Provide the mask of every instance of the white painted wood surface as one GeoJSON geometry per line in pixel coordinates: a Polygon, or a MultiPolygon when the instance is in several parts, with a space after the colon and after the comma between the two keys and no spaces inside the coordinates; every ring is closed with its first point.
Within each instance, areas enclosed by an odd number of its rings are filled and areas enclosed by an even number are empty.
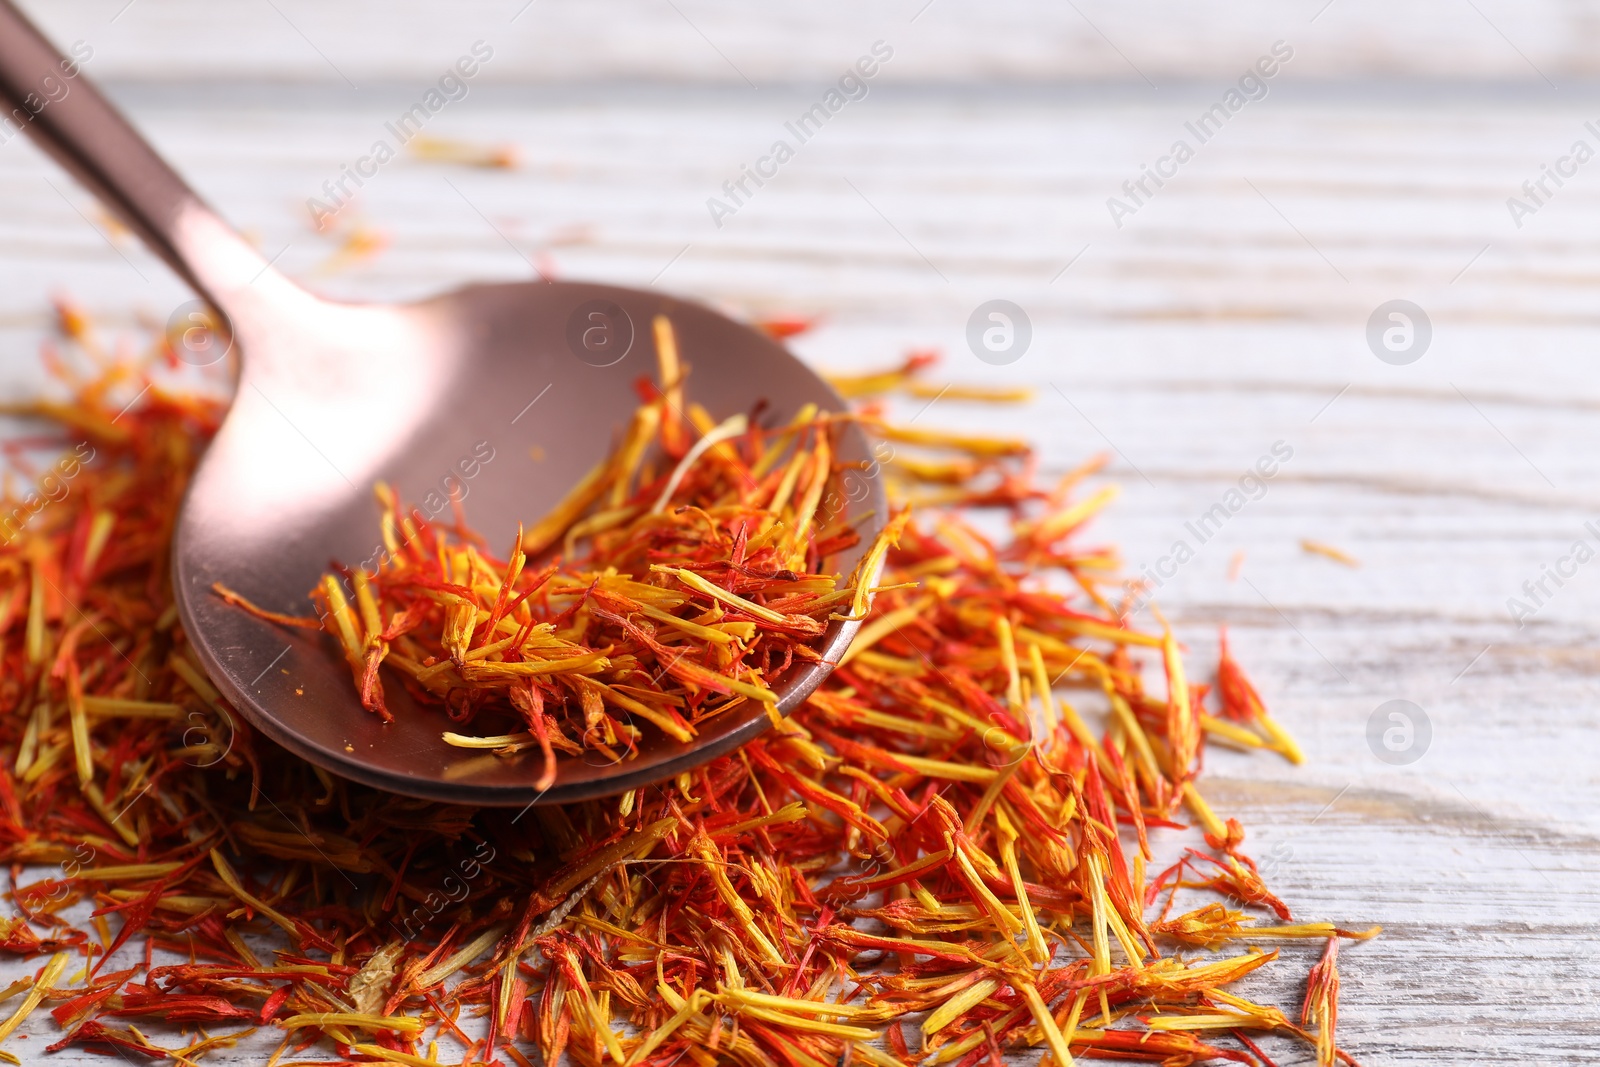
{"type": "MultiPolygon", "coordinates": [[[[796,348],[824,368],[880,365],[911,345],[943,347],[953,379],[1037,386],[1038,401],[1021,411],[941,402],[922,419],[954,428],[1027,432],[1052,470],[1109,447],[1125,494],[1095,532],[1123,546],[1132,573],[1154,562],[1277,440],[1295,449],[1280,475],[1159,592],[1166,612],[1205,660],[1223,622],[1272,706],[1307,748],[1305,768],[1213,750],[1208,771],[1214,805],[1242,820],[1296,913],[1388,930],[1344,954],[1343,1044],[1366,1065],[1474,1062],[1600,1063],[1600,971],[1592,928],[1599,914],[1600,562],[1579,570],[1522,629],[1505,603],[1565,552],[1600,512],[1600,383],[1593,369],[1600,256],[1600,161],[1583,169],[1517,229],[1505,201],[1586,133],[1600,98],[1574,80],[1592,73],[1597,4],[1390,4],[1276,5],[936,4],[826,5],[759,15],[733,4],[669,4],[540,2],[505,28],[504,63],[433,120],[429,133],[517,145],[517,171],[468,171],[398,159],[369,182],[350,212],[391,236],[388,252],[343,274],[316,276],[333,242],[310,231],[304,203],[473,41],[522,5],[483,2],[436,10],[274,1],[300,29],[265,5],[136,0],[69,0],[38,11],[55,34],[97,41],[91,74],[113,76],[118,99],[200,189],[291,272],[338,296],[406,297],[476,278],[527,276],[531,259],[568,275],[667,288],[752,314],[794,311],[826,318],[796,348]],[[705,205],[877,37],[898,49],[866,100],[852,103],[720,229],[705,205]],[[1277,38],[1295,41],[1296,59],[1119,230],[1105,205],[1277,38]],[[991,368],[968,353],[962,331],[974,306],[996,296],[1024,306],[1036,335],[1021,361],[991,368]],[[1433,723],[1432,747],[1414,765],[1392,768],[1373,757],[1364,732],[1375,707],[1397,697],[1421,704],[1433,723]],[[1394,297],[1425,307],[1435,330],[1430,350],[1409,367],[1380,363],[1363,338],[1368,314],[1394,297]],[[1330,542],[1361,558],[1355,571],[1300,551],[1304,536],[1330,542]],[[707,45],[713,41],[761,90],[752,92],[707,45]],[[1321,78],[1413,78],[1383,87],[1321,78]],[[1246,553],[1240,581],[1226,578],[1234,552],[1246,553]],[[315,48],[364,88],[350,91],[315,48]]],[[[96,232],[93,202],[20,140],[0,147],[0,393],[27,388],[50,293],[69,290],[110,320],[165,314],[186,295],[147,253],[96,232]]],[[[1283,973],[1251,990],[1288,1007],[1301,995],[1283,973]]],[[[209,1062],[255,1062],[244,1049],[209,1062]]]]}

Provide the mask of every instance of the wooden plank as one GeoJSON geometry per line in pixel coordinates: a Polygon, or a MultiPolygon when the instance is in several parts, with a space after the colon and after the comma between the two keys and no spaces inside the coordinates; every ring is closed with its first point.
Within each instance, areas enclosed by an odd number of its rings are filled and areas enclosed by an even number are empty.
{"type": "Polygon", "coordinates": [[[1123,83],[1156,92],[1183,81],[1233,81],[1278,39],[1295,47],[1295,76],[1319,80],[1474,79],[1567,89],[1600,73],[1600,63],[1589,44],[1600,16],[1596,0],[1476,0],[1471,6],[1437,0],[1404,6],[1373,0],[1308,0],[1290,5],[1261,0],[1119,4],[1113,0],[970,2],[954,0],[900,0],[872,5],[832,0],[789,6],[740,4],[734,0],[566,0],[459,0],[446,8],[413,0],[384,5],[281,0],[268,4],[221,5],[195,0],[33,0],[23,4],[58,40],[86,40],[98,50],[93,69],[113,76],[208,83],[249,78],[361,85],[387,80],[430,80],[476,38],[499,50],[485,75],[489,80],[561,84],[614,81],[706,82],[744,88],[831,81],[875,39],[896,47],[891,78],[916,83],[1123,83]]]}

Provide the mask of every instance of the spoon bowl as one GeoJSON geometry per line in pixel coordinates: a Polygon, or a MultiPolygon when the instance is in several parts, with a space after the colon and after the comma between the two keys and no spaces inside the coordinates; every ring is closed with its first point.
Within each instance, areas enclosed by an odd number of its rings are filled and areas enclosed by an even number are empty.
{"type": "MultiPolygon", "coordinates": [[[[651,291],[552,281],[474,285],[410,305],[340,305],[301,290],[209,210],[108,102],[9,3],[0,0],[0,99],[22,106],[47,78],[77,83],[34,113],[27,129],[131,227],[216,310],[241,361],[235,400],[190,484],[174,537],[174,592],[185,633],[217,688],[254,727],[293,753],[344,777],[398,793],[447,802],[499,806],[565,802],[620,792],[669,777],[728,751],[766,729],[770,719],[754,701],[701,724],[692,742],[679,743],[648,727],[634,756],[615,763],[596,755],[561,759],[551,788],[534,788],[543,766],[538,753],[503,756],[451,747],[440,736],[453,725],[441,709],[416,705],[402,685],[390,685],[393,723],[365,710],[334,640],[320,632],[278,626],[227,603],[213,590],[218,583],[275,613],[310,615],[309,591],[333,563],[372,569],[382,552],[374,484],[384,482],[430,518],[446,511],[455,497],[491,546],[511,546],[519,521],[531,525],[604,457],[638,404],[632,382],[656,370],[652,319],[668,315],[688,368],[687,392],[718,420],[741,412],[782,424],[808,402],[827,412],[845,410],[833,389],[767,336],[700,305],[651,291]]],[[[834,622],[819,641],[820,663],[802,663],[772,682],[782,714],[791,711],[826,677],[857,631],[860,622],[834,622]]],[[[888,519],[882,484],[863,478],[844,509],[867,543],[888,519]]],[[[841,464],[870,462],[869,444],[859,429],[847,424],[838,445],[841,464]]],[[[842,573],[859,560],[860,548],[828,562],[842,573]]]]}
{"type": "MultiPolygon", "coordinates": [[[[510,546],[519,520],[529,524],[603,458],[638,403],[631,382],[653,371],[656,357],[648,325],[656,313],[669,316],[690,369],[688,392],[718,418],[769,401],[762,418],[780,424],[808,402],[832,411],[843,408],[834,390],[765,336],[704,307],[651,292],[582,283],[537,282],[474,286],[412,306],[394,308],[323,305],[306,314],[316,336],[289,336],[295,355],[283,365],[268,357],[281,333],[235,333],[246,359],[236,401],[195,476],[176,534],[174,581],[184,629],[215,683],[252,724],[291,751],[345,777],[409,795],[476,805],[568,801],[625,790],[678,773],[733,748],[766,728],[769,718],[753,702],[701,724],[695,741],[681,744],[649,728],[637,756],[617,765],[598,755],[563,758],[551,789],[534,789],[542,762],[537,750],[506,757],[452,747],[440,738],[452,725],[440,709],[415,705],[402,685],[388,686],[396,721],[386,724],[360,706],[347,666],[326,634],[280,627],[227,604],[211,590],[219,582],[270,611],[308,615],[308,592],[333,561],[372,569],[383,552],[372,485],[381,479],[429,516],[448,515],[452,493],[492,546],[510,546]]],[[[822,639],[823,664],[805,664],[774,684],[787,713],[816,687],[860,624],[836,622],[822,639]]],[[[852,427],[840,443],[844,462],[869,460],[867,441],[852,427]]],[[[869,529],[881,521],[884,503],[877,489],[863,498],[869,529]]],[[[860,548],[832,562],[841,571],[853,566],[860,548]]]]}

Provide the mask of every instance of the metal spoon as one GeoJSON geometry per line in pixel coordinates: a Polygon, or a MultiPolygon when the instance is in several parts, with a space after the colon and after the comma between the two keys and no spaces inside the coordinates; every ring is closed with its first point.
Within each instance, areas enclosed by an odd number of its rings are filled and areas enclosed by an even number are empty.
{"type": "MultiPolygon", "coordinates": [[[[453,748],[440,739],[450,724],[441,712],[411,704],[401,685],[388,686],[396,721],[386,726],[359,705],[348,669],[323,634],[275,627],[225,603],[211,589],[218,581],[271,610],[308,615],[308,592],[333,559],[354,566],[370,560],[380,544],[373,484],[382,479],[425,509],[455,490],[490,544],[510,546],[518,520],[533,522],[603,456],[636,404],[630,382],[654,368],[652,317],[669,314],[688,363],[692,395],[719,419],[767,399],[772,420],[785,420],[808,401],[835,412],[844,405],[829,386],[768,337],[699,305],[652,292],[585,283],[537,282],[473,285],[411,305],[342,305],[310,295],[281,274],[201,201],[76,68],[62,57],[7,0],[0,0],[0,94],[41,144],[94,192],[230,323],[241,366],[234,404],[194,477],[176,530],[173,581],[183,629],[221,693],[261,732],[298,755],[344,777],[406,795],[487,806],[563,802],[614,793],[668,777],[730,750],[761,732],[768,722],[758,707],[712,719],[691,744],[648,735],[637,757],[620,762],[564,758],[552,789],[533,788],[542,763],[536,753],[508,758],[453,748]]],[[[785,714],[805,699],[845,651],[859,624],[834,624],[821,639],[822,664],[803,666],[773,683],[785,714]]],[[[866,479],[851,513],[868,541],[888,515],[881,485],[866,479]]],[[[852,426],[841,441],[842,461],[869,461],[868,443],[852,426]]]]}

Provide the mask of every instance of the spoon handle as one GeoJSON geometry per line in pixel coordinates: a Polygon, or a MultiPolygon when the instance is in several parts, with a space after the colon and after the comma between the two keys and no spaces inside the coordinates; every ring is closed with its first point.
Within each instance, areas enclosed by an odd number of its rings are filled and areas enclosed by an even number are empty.
{"type": "Polygon", "coordinates": [[[293,285],[270,268],[262,255],[212,212],[82,73],[78,59],[64,57],[9,0],[0,0],[0,131],[0,145],[24,129],[140,236],[146,244],[208,301],[230,316],[293,285]]]}

